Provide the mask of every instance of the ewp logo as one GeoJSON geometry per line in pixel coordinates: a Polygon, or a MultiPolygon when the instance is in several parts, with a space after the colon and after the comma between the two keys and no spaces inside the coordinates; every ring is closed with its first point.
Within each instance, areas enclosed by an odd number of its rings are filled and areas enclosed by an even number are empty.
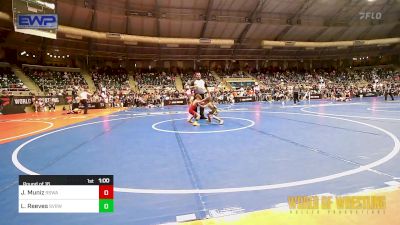
{"type": "Polygon", "coordinates": [[[57,14],[18,14],[17,17],[17,28],[20,29],[57,29],[58,25],[58,18],[57,14]]]}

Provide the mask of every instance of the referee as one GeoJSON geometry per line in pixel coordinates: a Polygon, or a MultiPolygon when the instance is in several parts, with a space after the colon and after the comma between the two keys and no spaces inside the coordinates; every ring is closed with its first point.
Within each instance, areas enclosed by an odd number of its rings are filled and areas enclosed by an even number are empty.
{"type": "Polygon", "coordinates": [[[294,104],[296,105],[299,101],[299,95],[300,89],[299,91],[299,86],[296,84],[294,87],[293,92],[293,96],[294,104]]]}
{"type": "Polygon", "coordinates": [[[387,84],[384,91],[384,97],[386,102],[387,100],[388,95],[390,96],[392,101],[394,101],[393,91],[394,93],[394,91],[391,84],[389,84],[391,83],[387,84]]]}
{"type": "MultiPolygon", "coordinates": [[[[208,91],[208,87],[206,83],[202,78],[201,80],[201,76],[200,72],[196,72],[195,75],[195,80],[191,82],[191,87],[194,92],[195,95],[198,94],[204,99],[205,97],[205,95],[208,91]]],[[[200,119],[206,119],[206,117],[204,115],[204,108],[200,107],[200,119]]],[[[196,111],[197,113],[197,110],[196,111]]]]}
{"type": "Polygon", "coordinates": [[[86,87],[80,94],[80,102],[84,107],[84,114],[87,114],[88,112],[88,98],[90,95],[87,91],[86,87]]]}

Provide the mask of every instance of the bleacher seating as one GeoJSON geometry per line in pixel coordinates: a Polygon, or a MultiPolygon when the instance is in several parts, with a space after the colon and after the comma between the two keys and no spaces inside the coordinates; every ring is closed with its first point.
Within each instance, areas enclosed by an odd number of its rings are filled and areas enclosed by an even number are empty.
{"type": "Polygon", "coordinates": [[[149,92],[164,90],[168,91],[168,92],[177,90],[176,89],[175,84],[175,76],[171,74],[167,74],[164,72],[160,73],[136,73],[135,75],[135,79],[138,83],[139,88],[141,93],[145,92],[149,92]]]}
{"type": "Polygon", "coordinates": [[[13,72],[10,67],[0,67],[0,89],[1,91],[14,92],[25,91],[29,91],[29,90],[23,83],[13,72]]]}
{"type": "Polygon", "coordinates": [[[103,88],[105,88],[110,91],[114,91],[119,90],[126,91],[130,90],[128,72],[123,68],[115,68],[106,67],[102,68],[97,68],[93,70],[92,69],[91,75],[94,83],[96,87],[100,90],[103,88]]]}
{"type": "Polygon", "coordinates": [[[55,67],[24,67],[23,69],[24,73],[32,79],[39,87],[43,92],[57,94],[64,91],[71,91],[75,88],[87,88],[88,86],[85,80],[80,72],[75,72],[67,71],[63,71],[60,67],[55,70],[55,67]]]}
{"type": "Polygon", "coordinates": [[[242,71],[236,71],[238,72],[234,72],[228,73],[226,72],[220,75],[224,78],[249,78],[249,76],[245,73],[242,71]]]}

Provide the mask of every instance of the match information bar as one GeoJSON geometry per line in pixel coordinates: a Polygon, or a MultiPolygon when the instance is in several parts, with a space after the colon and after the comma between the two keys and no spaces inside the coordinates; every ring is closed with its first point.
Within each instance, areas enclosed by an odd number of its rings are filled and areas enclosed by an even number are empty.
{"type": "Polygon", "coordinates": [[[19,175],[19,212],[22,213],[107,213],[115,211],[114,210],[113,175],[19,175]]]}

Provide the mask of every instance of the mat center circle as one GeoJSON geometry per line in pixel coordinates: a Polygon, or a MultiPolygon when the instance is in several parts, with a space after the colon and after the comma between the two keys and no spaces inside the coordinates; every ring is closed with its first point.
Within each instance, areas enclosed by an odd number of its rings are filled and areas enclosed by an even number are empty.
{"type": "Polygon", "coordinates": [[[183,118],[166,120],[155,123],[152,126],[153,129],[160,132],[177,133],[199,134],[204,133],[219,133],[236,131],[245,129],[254,126],[255,122],[249,119],[234,117],[220,117],[225,121],[223,125],[219,125],[216,121],[210,123],[206,120],[200,120],[199,122],[200,126],[194,126],[190,123],[186,121],[188,118],[183,118]]]}

